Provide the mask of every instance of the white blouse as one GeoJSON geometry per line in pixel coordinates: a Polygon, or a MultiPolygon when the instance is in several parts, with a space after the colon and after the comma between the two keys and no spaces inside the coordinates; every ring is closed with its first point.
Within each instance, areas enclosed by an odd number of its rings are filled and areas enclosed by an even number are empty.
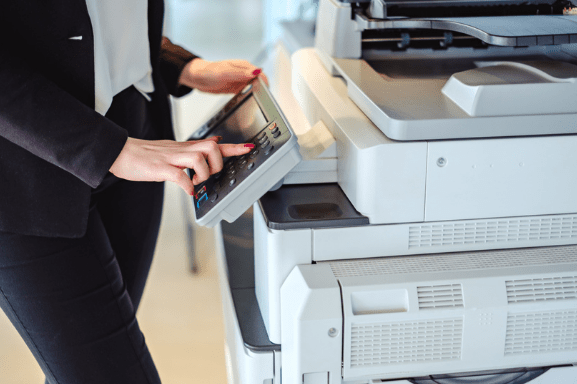
{"type": "Polygon", "coordinates": [[[98,113],[105,115],[109,108],[115,95],[132,85],[148,98],[147,93],[154,92],[148,34],[148,8],[146,0],[86,0],[87,6],[93,29],[94,39],[95,79],[95,108],[98,113]]]}

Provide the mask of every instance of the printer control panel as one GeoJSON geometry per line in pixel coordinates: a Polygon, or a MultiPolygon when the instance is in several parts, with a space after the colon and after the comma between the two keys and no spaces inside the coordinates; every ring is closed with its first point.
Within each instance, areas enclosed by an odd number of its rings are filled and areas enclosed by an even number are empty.
{"type": "Polygon", "coordinates": [[[228,103],[194,134],[190,139],[201,139],[219,135],[223,137],[221,143],[252,143],[256,146],[248,154],[224,159],[224,166],[221,172],[213,175],[206,181],[196,186],[193,198],[196,220],[198,224],[212,227],[223,219],[230,222],[234,221],[265,193],[280,182],[284,177],[301,159],[296,137],[264,84],[258,79],[247,86],[228,103]]]}

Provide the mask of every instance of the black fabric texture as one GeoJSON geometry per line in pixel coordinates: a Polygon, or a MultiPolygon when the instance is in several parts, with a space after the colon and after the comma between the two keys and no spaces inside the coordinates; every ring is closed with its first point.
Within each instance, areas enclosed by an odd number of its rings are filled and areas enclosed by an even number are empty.
{"type": "MultiPolygon", "coordinates": [[[[39,2],[35,0],[0,2],[0,33],[6,38],[0,46],[0,231],[39,236],[82,237],[86,229],[91,190],[100,184],[125,144],[128,135],[125,129],[94,111],[94,60],[92,26],[84,0],[70,0],[39,2]],[[82,40],[69,38],[82,35],[82,40]]],[[[173,44],[162,45],[162,28],[164,5],[162,0],[149,0],[149,39],[155,91],[151,96],[150,113],[157,139],[174,139],[168,96],[169,89],[177,89],[178,72],[193,55],[173,44]]],[[[183,89],[177,94],[183,94],[190,89],[183,89]]]]}
{"type": "MultiPolygon", "coordinates": [[[[19,332],[37,360],[49,384],[160,384],[160,379],[135,316],[140,302],[154,253],[162,211],[163,183],[132,182],[119,179],[109,173],[89,195],[89,213],[86,233],[78,238],[46,237],[0,232],[0,306],[19,332]]],[[[150,122],[149,104],[137,90],[131,87],[115,97],[107,116],[113,121],[127,130],[131,136],[144,139],[153,139],[158,134],[150,122]]]]}
{"type": "Polygon", "coordinates": [[[161,51],[165,60],[160,62],[161,73],[164,75],[164,81],[167,86],[169,93],[174,96],[180,97],[190,92],[191,88],[177,84],[184,67],[191,61],[199,57],[174,44],[167,38],[163,36],[161,48],[161,51]]]}

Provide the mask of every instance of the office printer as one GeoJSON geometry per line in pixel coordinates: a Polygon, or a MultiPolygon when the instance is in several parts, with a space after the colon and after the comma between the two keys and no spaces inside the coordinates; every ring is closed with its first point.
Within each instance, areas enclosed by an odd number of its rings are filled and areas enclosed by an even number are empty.
{"type": "Polygon", "coordinates": [[[304,160],[285,178],[285,186],[266,195],[253,207],[253,231],[243,222],[235,236],[229,224],[223,224],[222,250],[234,259],[233,240],[254,257],[254,285],[238,283],[239,260],[228,263],[229,286],[224,288],[229,370],[235,383],[282,384],[360,384],[577,383],[577,75],[577,17],[572,15],[573,4],[565,1],[320,0],[315,46],[295,52],[271,88],[298,136],[304,160]],[[252,247],[239,240],[254,237],[252,247]],[[254,295],[254,306],[246,305],[254,295]]]}

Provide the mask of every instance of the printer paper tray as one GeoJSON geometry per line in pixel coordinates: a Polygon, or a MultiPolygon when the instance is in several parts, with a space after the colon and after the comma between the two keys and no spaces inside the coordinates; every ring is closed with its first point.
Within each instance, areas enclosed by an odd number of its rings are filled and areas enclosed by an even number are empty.
{"type": "Polygon", "coordinates": [[[357,20],[363,29],[431,29],[458,32],[475,37],[490,45],[507,46],[517,46],[521,47],[543,45],[556,45],[577,43],[577,16],[514,16],[480,17],[432,18],[405,19],[401,18],[388,20],[370,19],[362,15],[357,15],[357,20]]]}

